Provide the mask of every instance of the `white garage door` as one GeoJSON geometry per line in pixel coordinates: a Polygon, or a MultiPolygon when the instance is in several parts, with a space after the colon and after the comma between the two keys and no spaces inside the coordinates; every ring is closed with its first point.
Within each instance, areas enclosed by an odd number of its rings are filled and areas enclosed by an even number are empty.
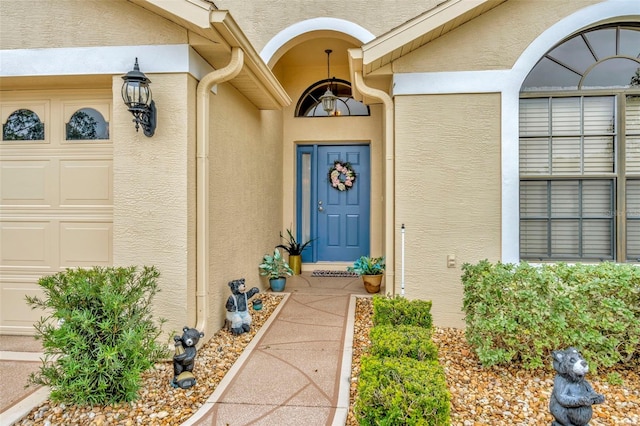
{"type": "Polygon", "coordinates": [[[44,314],[38,310],[32,311],[25,301],[25,295],[42,295],[37,284],[39,277],[73,267],[112,266],[112,233],[113,199],[112,145],[109,133],[109,124],[111,120],[111,93],[103,92],[91,95],[46,93],[41,91],[37,93],[25,92],[1,93],[2,140],[0,144],[0,334],[33,334],[33,324],[44,314]]]}

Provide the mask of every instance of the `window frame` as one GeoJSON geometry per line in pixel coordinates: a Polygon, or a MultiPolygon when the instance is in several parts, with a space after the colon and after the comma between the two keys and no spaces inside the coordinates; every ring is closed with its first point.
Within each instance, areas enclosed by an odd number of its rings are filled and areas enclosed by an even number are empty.
{"type": "Polygon", "coordinates": [[[330,79],[325,79],[315,82],[304,90],[299,98],[294,111],[295,118],[343,117],[359,117],[370,116],[370,107],[361,102],[355,100],[352,95],[351,84],[347,80],[332,78],[330,79]],[[324,94],[329,86],[336,97],[336,114],[328,114],[321,108],[322,104],[320,97],[324,94]],[[351,114],[350,102],[356,103],[365,108],[367,113],[365,114],[351,114]],[[346,110],[348,114],[339,113],[342,110],[346,110]],[[344,106],[340,108],[338,107],[339,103],[344,106]]]}
{"type": "MultiPolygon", "coordinates": [[[[613,88],[609,89],[531,92],[520,92],[519,99],[546,98],[544,99],[554,98],[614,96],[615,129],[614,136],[614,173],[561,175],[545,174],[527,175],[519,172],[519,182],[535,180],[539,181],[570,180],[596,180],[613,179],[613,197],[614,201],[612,242],[613,248],[613,261],[620,262],[640,262],[640,259],[628,259],[627,252],[627,239],[626,188],[627,180],[640,180],[640,174],[626,174],[626,139],[628,131],[626,125],[626,100],[629,95],[640,96],[640,88],[629,87],[627,88],[613,88]]],[[[519,255],[522,260],[541,261],[569,261],[592,260],[608,260],[601,258],[589,258],[555,257],[551,256],[544,258],[526,255],[521,248],[519,255]]],[[[519,240],[522,241],[522,231],[519,225],[519,240]]],[[[518,142],[520,147],[522,137],[519,133],[518,142]]],[[[520,224],[524,219],[520,217],[520,224]]],[[[550,234],[547,238],[551,238],[550,234]]]]}

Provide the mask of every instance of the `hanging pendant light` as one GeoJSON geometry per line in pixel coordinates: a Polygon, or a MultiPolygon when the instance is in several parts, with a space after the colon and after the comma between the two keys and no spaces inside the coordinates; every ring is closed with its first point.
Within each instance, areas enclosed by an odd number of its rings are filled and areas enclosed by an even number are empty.
{"type": "Polygon", "coordinates": [[[323,109],[328,115],[332,115],[334,111],[335,107],[335,103],[337,98],[331,90],[330,65],[330,55],[332,52],[331,48],[324,51],[327,55],[327,90],[320,98],[321,103],[322,101],[323,109]]]}

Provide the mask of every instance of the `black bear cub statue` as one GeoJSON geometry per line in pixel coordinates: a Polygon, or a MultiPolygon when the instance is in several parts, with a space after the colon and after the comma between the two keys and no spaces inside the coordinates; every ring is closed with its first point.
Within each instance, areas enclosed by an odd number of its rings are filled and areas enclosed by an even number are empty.
{"type": "Polygon", "coordinates": [[[187,389],[195,385],[196,380],[192,372],[194,367],[194,363],[197,351],[196,346],[200,338],[204,337],[204,333],[200,332],[197,329],[184,326],[182,336],[174,336],[175,353],[173,357],[174,376],[170,384],[175,388],[179,387],[183,389],[187,389]]]}
{"type": "Polygon", "coordinates": [[[228,283],[232,294],[228,299],[225,306],[227,311],[226,318],[229,323],[232,334],[237,335],[250,331],[251,320],[251,316],[248,310],[248,299],[252,297],[259,292],[258,288],[254,287],[247,291],[245,285],[245,278],[234,280],[228,283]]]}
{"type": "Polygon", "coordinates": [[[593,415],[592,404],[600,404],[604,402],[604,396],[595,392],[589,383],[585,380],[585,376],[588,371],[588,364],[575,348],[571,347],[565,350],[553,351],[553,366],[557,373],[554,380],[554,387],[551,395],[550,410],[555,419],[551,426],[587,426],[593,415]]]}

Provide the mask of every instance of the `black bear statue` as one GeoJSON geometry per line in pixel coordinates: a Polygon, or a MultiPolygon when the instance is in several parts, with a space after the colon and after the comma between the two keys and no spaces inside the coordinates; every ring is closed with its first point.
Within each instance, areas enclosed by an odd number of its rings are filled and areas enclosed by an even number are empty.
{"type": "Polygon", "coordinates": [[[175,388],[187,389],[195,385],[196,381],[195,377],[192,372],[194,367],[197,351],[196,346],[200,338],[204,337],[204,333],[200,332],[197,329],[184,326],[182,336],[174,336],[175,352],[173,358],[174,376],[170,384],[175,388]]]}
{"type": "Polygon", "coordinates": [[[254,287],[247,291],[245,285],[245,278],[241,279],[233,280],[228,283],[232,293],[229,297],[226,303],[226,309],[227,311],[226,318],[230,325],[231,332],[235,335],[238,335],[250,331],[251,320],[251,316],[248,309],[248,300],[260,291],[258,288],[254,287]]]}
{"type": "Polygon", "coordinates": [[[585,380],[585,376],[588,371],[588,364],[575,348],[571,347],[565,350],[553,351],[553,366],[557,373],[554,380],[554,385],[550,402],[550,412],[555,417],[552,426],[587,426],[593,414],[592,405],[604,403],[604,396],[595,392],[589,383],[585,380]]]}

